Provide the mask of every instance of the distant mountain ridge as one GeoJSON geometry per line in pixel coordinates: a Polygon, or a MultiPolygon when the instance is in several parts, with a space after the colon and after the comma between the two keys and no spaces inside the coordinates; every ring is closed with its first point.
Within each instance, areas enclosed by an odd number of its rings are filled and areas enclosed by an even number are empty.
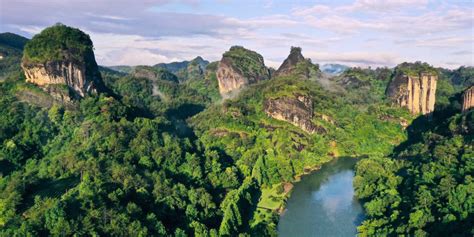
{"type": "Polygon", "coordinates": [[[345,65],[339,64],[325,64],[321,66],[321,70],[325,73],[335,75],[337,75],[341,74],[345,71],[351,67],[345,65]]]}
{"type": "Polygon", "coordinates": [[[176,62],[166,63],[160,63],[153,66],[154,67],[160,67],[168,70],[173,73],[176,73],[181,70],[187,68],[190,63],[193,62],[194,62],[205,68],[206,65],[210,62],[204,59],[200,56],[197,56],[197,57],[189,61],[185,60],[185,61],[176,62]]]}
{"type": "Polygon", "coordinates": [[[12,33],[7,32],[5,33],[0,33],[0,80],[5,76],[15,71],[20,71],[20,61],[22,56],[22,52],[25,44],[30,40],[22,36],[12,33]]]}
{"type": "Polygon", "coordinates": [[[25,44],[30,40],[27,38],[13,33],[7,32],[3,33],[0,33],[0,45],[4,45],[21,50],[23,50],[25,44]]]}

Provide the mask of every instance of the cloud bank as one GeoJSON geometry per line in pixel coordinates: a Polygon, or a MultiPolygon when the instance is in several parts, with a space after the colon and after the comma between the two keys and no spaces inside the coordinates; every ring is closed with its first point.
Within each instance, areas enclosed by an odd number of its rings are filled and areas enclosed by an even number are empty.
{"type": "Polygon", "coordinates": [[[457,67],[461,65],[473,65],[474,29],[473,3],[419,0],[357,0],[347,3],[315,3],[284,1],[251,1],[145,0],[128,1],[124,0],[97,0],[93,1],[75,0],[20,0],[12,1],[0,0],[0,30],[19,33],[30,37],[44,28],[58,22],[79,28],[90,34],[95,45],[97,61],[103,65],[139,65],[190,59],[199,55],[211,60],[219,60],[223,52],[233,45],[242,45],[261,53],[270,66],[277,67],[286,56],[291,45],[302,46],[304,55],[319,63],[339,63],[362,66],[393,66],[401,62],[421,60],[437,66],[457,67]]]}

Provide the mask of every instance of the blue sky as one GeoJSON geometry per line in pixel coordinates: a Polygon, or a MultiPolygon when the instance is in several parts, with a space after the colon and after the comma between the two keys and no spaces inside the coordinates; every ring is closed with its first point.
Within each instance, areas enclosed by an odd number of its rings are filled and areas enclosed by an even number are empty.
{"type": "Polygon", "coordinates": [[[236,1],[224,0],[210,1],[188,0],[175,1],[169,0],[137,0],[133,1],[119,0],[0,0],[0,32],[8,31],[31,37],[49,25],[59,22],[82,29],[90,35],[94,43],[97,62],[103,65],[135,65],[144,64],[151,65],[162,62],[189,60],[199,55],[211,61],[219,60],[222,54],[233,45],[241,45],[262,54],[267,65],[277,67],[287,56],[291,46],[303,47],[303,54],[317,63],[339,63],[355,66],[393,66],[405,61],[425,61],[436,66],[455,68],[461,65],[474,65],[474,4],[472,0],[460,1],[400,0],[305,1],[273,0],[252,1],[246,0],[236,1]]]}

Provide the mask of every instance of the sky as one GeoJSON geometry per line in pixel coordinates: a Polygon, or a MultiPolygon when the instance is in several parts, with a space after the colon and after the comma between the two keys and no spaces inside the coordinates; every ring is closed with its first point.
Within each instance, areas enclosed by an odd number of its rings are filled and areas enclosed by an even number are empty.
{"type": "Polygon", "coordinates": [[[128,0],[0,0],[0,32],[13,32],[30,38],[45,28],[59,22],[80,29],[89,34],[94,43],[96,59],[100,65],[153,65],[158,63],[187,60],[200,56],[211,61],[219,61],[224,52],[234,45],[240,45],[262,54],[267,65],[277,68],[289,53],[291,46],[302,46],[304,56],[319,64],[334,63],[363,67],[394,66],[403,62],[423,61],[438,67],[456,68],[462,65],[474,66],[474,0],[446,1],[414,0],[324,0],[320,1],[298,0],[253,0],[232,1],[228,0],[128,0]]]}

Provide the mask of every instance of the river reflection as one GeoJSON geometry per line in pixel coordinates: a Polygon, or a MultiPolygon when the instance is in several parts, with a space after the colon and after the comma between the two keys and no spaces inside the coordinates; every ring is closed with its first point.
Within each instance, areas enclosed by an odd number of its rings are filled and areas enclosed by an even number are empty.
{"type": "Polygon", "coordinates": [[[287,204],[287,210],[281,217],[278,226],[279,236],[285,237],[290,236],[302,237],[309,236],[353,236],[357,235],[356,228],[362,221],[364,217],[362,207],[358,200],[354,197],[354,192],[352,184],[354,173],[354,166],[358,159],[352,158],[340,158],[325,165],[319,170],[312,174],[304,177],[299,183],[295,184],[292,194],[287,204]]]}

